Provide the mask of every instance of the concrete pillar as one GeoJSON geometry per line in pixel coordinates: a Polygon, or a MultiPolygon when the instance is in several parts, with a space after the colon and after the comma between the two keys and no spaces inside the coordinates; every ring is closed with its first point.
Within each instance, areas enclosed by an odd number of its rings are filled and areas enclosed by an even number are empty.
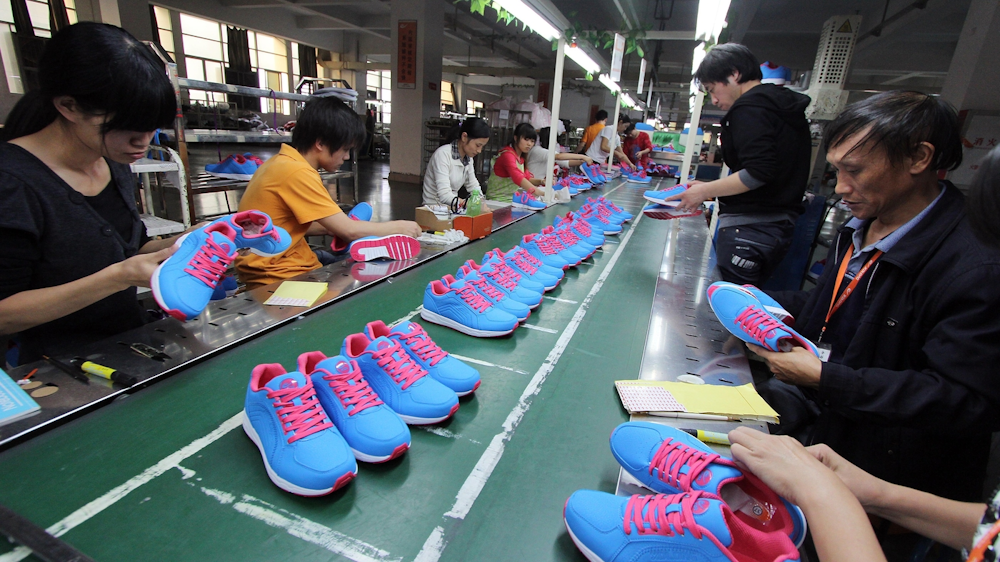
{"type": "MultiPolygon", "coordinates": [[[[78,0],[76,5],[78,18],[81,21],[93,21],[111,24],[122,27],[122,23],[117,0],[78,0]]],[[[151,35],[151,30],[148,21],[148,3],[142,2],[142,13],[146,15],[147,20],[146,31],[139,33],[147,37],[151,35]]],[[[131,28],[130,32],[135,33],[131,28]]],[[[140,36],[140,40],[144,39],[140,36]]]]}
{"type": "MultiPolygon", "coordinates": [[[[141,41],[155,41],[152,22],[150,4],[145,0],[118,0],[117,5],[120,16],[120,26],[141,41]]],[[[97,0],[82,0],[85,2],[94,2],[97,0]]]]}
{"type": "Polygon", "coordinates": [[[996,89],[1000,81],[1000,67],[997,63],[1000,58],[1000,43],[996,39],[1000,34],[1000,3],[995,0],[972,0],[941,94],[942,98],[954,105],[959,110],[1000,110],[1000,90],[996,89]]]}
{"type": "Polygon", "coordinates": [[[425,122],[440,115],[440,87],[442,68],[443,7],[444,3],[439,0],[394,0],[391,5],[392,93],[392,148],[390,158],[390,179],[418,184],[424,168],[424,148],[425,122]],[[417,28],[415,60],[416,64],[415,85],[414,89],[400,88],[399,77],[399,21],[416,21],[417,28]]]}

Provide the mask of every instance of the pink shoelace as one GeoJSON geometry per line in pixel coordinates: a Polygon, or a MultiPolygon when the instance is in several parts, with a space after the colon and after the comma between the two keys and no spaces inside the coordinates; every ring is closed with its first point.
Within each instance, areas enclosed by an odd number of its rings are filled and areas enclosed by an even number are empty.
{"type": "Polygon", "coordinates": [[[486,281],[483,277],[479,277],[472,279],[465,277],[466,282],[474,286],[481,294],[494,302],[496,302],[507,296],[493,285],[486,281]]]}
{"type": "Polygon", "coordinates": [[[491,264],[493,268],[512,280],[516,286],[521,282],[522,275],[513,268],[508,265],[503,259],[499,260],[496,260],[491,264]]]}
{"type": "Polygon", "coordinates": [[[540,236],[536,236],[534,240],[537,244],[539,248],[544,254],[549,255],[556,254],[561,250],[556,248],[553,242],[555,241],[549,238],[540,236]]]}
{"type": "Polygon", "coordinates": [[[520,254],[516,254],[506,259],[508,259],[516,265],[516,266],[530,275],[534,275],[539,269],[529,262],[520,254]]]}
{"type": "Polygon", "coordinates": [[[517,288],[517,283],[510,277],[494,267],[487,271],[480,271],[481,274],[487,277],[492,281],[500,285],[508,291],[511,291],[517,288]]]}
{"type": "Polygon", "coordinates": [[[227,250],[214,240],[210,236],[197,252],[183,272],[190,274],[212,288],[216,287],[229,265],[233,260],[236,254],[230,255],[227,250]]]}
{"type": "Polygon", "coordinates": [[[389,374],[397,384],[401,384],[401,389],[405,390],[415,382],[428,374],[424,369],[410,360],[398,342],[389,340],[394,345],[372,352],[372,357],[376,360],[377,364],[389,374]]]}
{"type": "Polygon", "coordinates": [[[691,482],[710,464],[719,458],[718,454],[704,452],[690,447],[677,440],[667,438],[661,445],[654,455],[649,468],[649,473],[653,475],[654,469],[658,472],[657,477],[669,485],[682,490],[692,490],[691,482]],[[687,473],[682,474],[681,469],[685,466],[689,467],[687,473]]]}
{"type": "Polygon", "coordinates": [[[349,410],[349,415],[353,416],[368,408],[384,404],[363,377],[361,372],[352,365],[352,373],[332,373],[324,369],[317,369],[325,373],[322,378],[327,381],[334,393],[338,396],[345,408],[349,410]],[[351,405],[355,408],[350,409],[351,405]]]}
{"type": "Polygon", "coordinates": [[[550,234],[544,236],[547,240],[557,252],[560,252],[566,250],[566,246],[561,242],[557,236],[550,234]]]}
{"type": "Polygon", "coordinates": [[[557,236],[565,243],[570,246],[576,245],[581,240],[569,230],[565,228],[561,228],[554,231],[557,236]]]}
{"type": "Polygon", "coordinates": [[[465,302],[480,313],[484,312],[492,306],[492,305],[484,296],[477,292],[473,286],[467,284],[467,285],[459,289],[454,289],[465,302]]]}
{"type": "Polygon", "coordinates": [[[311,384],[305,386],[267,391],[267,398],[274,400],[274,406],[285,433],[295,433],[286,439],[289,444],[308,436],[334,426],[328,419],[317,398],[314,389],[311,384]],[[300,400],[300,404],[295,404],[296,399],[300,400]]]}
{"type": "Polygon", "coordinates": [[[766,339],[771,336],[773,332],[781,328],[782,324],[768,313],[759,307],[755,306],[749,306],[735,318],[735,322],[741,326],[749,335],[766,347],[766,339]]]}
{"type": "Polygon", "coordinates": [[[514,250],[514,257],[519,257],[525,260],[529,263],[533,265],[537,268],[544,264],[541,261],[526,250],[518,246],[514,250]]]}
{"type": "Polygon", "coordinates": [[[585,219],[591,218],[595,218],[604,224],[609,224],[610,222],[606,218],[602,216],[598,213],[591,210],[581,216],[585,219]]]}
{"type": "Polygon", "coordinates": [[[423,361],[429,361],[430,366],[434,366],[439,362],[448,356],[448,353],[439,347],[426,333],[422,327],[415,323],[410,323],[412,330],[409,334],[393,334],[399,336],[402,341],[423,361]]]}
{"type": "Polygon", "coordinates": [[[667,536],[678,534],[682,535],[689,530],[696,539],[701,539],[702,531],[700,527],[695,521],[692,511],[696,500],[702,500],[700,491],[689,494],[668,495],[660,494],[647,496],[635,495],[630,498],[626,506],[623,529],[627,535],[631,534],[633,523],[639,535],[646,535],[653,534],[667,536]],[[668,512],[669,507],[676,503],[681,503],[681,509],[668,512]]]}

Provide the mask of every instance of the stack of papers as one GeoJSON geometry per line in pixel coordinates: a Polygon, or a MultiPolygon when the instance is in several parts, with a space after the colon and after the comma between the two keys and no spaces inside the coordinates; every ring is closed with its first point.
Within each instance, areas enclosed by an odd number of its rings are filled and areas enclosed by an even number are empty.
{"type": "Polygon", "coordinates": [[[696,385],[680,382],[633,380],[621,380],[615,382],[620,398],[626,410],[631,414],[640,413],[671,417],[752,421],[761,421],[778,424],[778,414],[759,395],[751,384],[739,386],[709,385],[696,385]]]}
{"type": "Polygon", "coordinates": [[[287,306],[308,307],[315,303],[318,299],[326,293],[328,289],[327,283],[314,282],[284,281],[274,293],[263,303],[266,305],[287,306]]]}
{"type": "Polygon", "coordinates": [[[40,411],[38,404],[28,396],[26,392],[19,387],[15,381],[2,370],[0,370],[0,426],[16,421],[34,414],[40,411]]]}

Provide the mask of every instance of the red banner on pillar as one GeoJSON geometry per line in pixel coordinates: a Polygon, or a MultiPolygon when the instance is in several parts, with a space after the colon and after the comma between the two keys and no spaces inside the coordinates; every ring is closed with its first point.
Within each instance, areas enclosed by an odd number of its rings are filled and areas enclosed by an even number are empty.
{"type": "Polygon", "coordinates": [[[417,72],[417,20],[399,20],[398,25],[398,36],[396,57],[397,63],[396,78],[398,87],[404,89],[415,89],[417,72]]]}

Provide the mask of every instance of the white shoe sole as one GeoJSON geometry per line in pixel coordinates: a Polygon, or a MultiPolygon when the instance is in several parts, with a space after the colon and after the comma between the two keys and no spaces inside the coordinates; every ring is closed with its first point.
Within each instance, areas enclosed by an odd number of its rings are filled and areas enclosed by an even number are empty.
{"type": "MultiPolygon", "coordinates": [[[[333,492],[336,488],[335,486],[328,488],[316,490],[304,488],[293,484],[282,478],[275,473],[270,466],[259,437],[252,425],[244,410],[242,424],[245,432],[259,450],[268,475],[271,481],[279,488],[290,493],[302,496],[311,497],[327,495],[333,492]]],[[[352,475],[357,476],[356,471],[352,475]]]]}
{"type": "Polygon", "coordinates": [[[241,174],[219,173],[210,172],[206,170],[207,174],[212,176],[227,179],[231,179],[245,181],[250,181],[254,175],[241,174]]]}
{"type": "Polygon", "coordinates": [[[567,523],[564,517],[564,523],[568,533],[576,546],[587,559],[591,562],[605,562],[581,542],[574,534],[567,523]]]}
{"type": "Polygon", "coordinates": [[[421,318],[430,322],[440,325],[445,326],[474,337],[498,337],[507,335],[511,333],[516,329],[517,325],[508,331],[491,331],[474,329],[447,317],[423,308],[421,311],[421,318]]]}
{"type": "Polygon", "coordinates": [[[530,210],[535,211],[540,211],[545,209],[547,207],[535,208],[537,207],[532,207],[526,204],[513,202],[512,205],[513,208],[530,210]]]}
{"type": "Polygon", "coordinates": [[[675,208],[680,204],[680,200],[675,200],[665,201],[662,199],[658,199],[646,196],[643,198],[648,201],[653,203],[670,207],[675,208]]]}

